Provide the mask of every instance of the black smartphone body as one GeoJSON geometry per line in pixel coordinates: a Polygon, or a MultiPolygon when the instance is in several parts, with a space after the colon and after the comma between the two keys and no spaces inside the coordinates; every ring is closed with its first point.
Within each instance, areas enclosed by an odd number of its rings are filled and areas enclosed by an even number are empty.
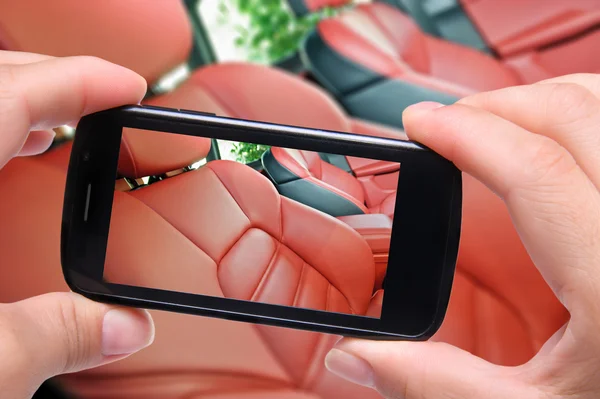
{"type": "Polygon", "coordinates": [[[451,162],[415,142],[220,117],[200,112],[145,106],[127,106],[85,116],[77,126],[67,177],[62,225],[61,255],[64,277],[72,290],[94,300],[122,305],[216,317],[365,338],[422,340],[431,337],[441,325],[449,300],[459,243],[462,199],[461,173],[451,162]],[[260,160],[248,163],[223,160],[214,146],[220,142],[230,145],[224,151],[243,158],[256,149],[263,152],[260,160]]]}

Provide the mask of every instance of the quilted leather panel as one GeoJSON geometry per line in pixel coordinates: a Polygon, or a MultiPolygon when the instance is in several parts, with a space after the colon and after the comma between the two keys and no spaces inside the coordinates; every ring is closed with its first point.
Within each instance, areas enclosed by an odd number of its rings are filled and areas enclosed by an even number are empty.
{"type": "Polygon", "coordinates": [[[152,186],[131,192],[133,196],[137,197],[157,212],[174,226],[215,261],[219,263],[221,259],[251,225],[251,222],[212,170],[207,168],[196,172],[188,173],[161,181],[161,189],[156,189],[152,186]]]}
{"type": "MultiPolygon", "coordinates": [[[[288,248],[284,245],[279,244],[277,249],[268,268],[263,275],[262,279],[253,296],[253,300],[270,303],[286,305],[292,305],[295,299],[301,279],[302,271],[305,266],[304,261],[288,248]]],[[[323,288],[316,285],[311,288],[311,293],[318,297],[322,296],[323,288]]],[[[307,265],[306,268],[312,271],[312,267],[307,265]]],[[[324,309],[320,305],[317,309],[324,309]]],[[[328,286],[331,284],[324,282],[328,286]]]]}
{"type": "Polygon", "coordinates": [[[250,300],[255,298],[255,293],[261,284],[263,278],[271,267],[275,253],[280,245],[275,239],[263,231],[255,228],[250,228],[240,238],[223,258],[219,264],[218,273],[218,277],[225,296],[239,299],[250,300]]]}

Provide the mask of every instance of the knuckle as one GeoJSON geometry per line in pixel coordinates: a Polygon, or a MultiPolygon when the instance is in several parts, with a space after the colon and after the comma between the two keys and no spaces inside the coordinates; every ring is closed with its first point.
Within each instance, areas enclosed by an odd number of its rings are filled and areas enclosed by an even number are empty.
{"type": "Polygon", "coordinates": [[[376,382],[377,391],[386,398],[391,399],[405,399],[410,398],[411,392],[408,388],[407,384],[403,383],[398,383],[398,381],[382,381],[380,380],[376,382]]]}
{"type": "Polygon", "coordinates": [[[13,104],[16,94],[14,89],[15,83],[15,78],[14,67],[10,65],[0,65],[0,102],[3,106],[0,106],[0,126],[4,127],[13,112],[10,108],[10,104],[13,104]]]}
{"type": "Polygon", "coordinates": [[[14,96],[14,91],[13,89],[16,78],[15,77],[15,67],[11,65],[0,64],[0,99],[6,98],[10,98],[14,96]]]}
{"type": "Polygon", "coordinates": [[[10,349],[15,347],[15,343],[19,341],[17,331],[13,328],[12,315],[9,310],[8,305],[4,304],[0,304],[0,353],[4,353],[10,349]]]}
{"type": "Polygon", "coordinates": [[[86,55],[82,55],[78,56],[73,56],[68,58],[70,58],[77,61],[77,63],[82,64],[90,65],[91,64],[106,63],[108,62],[101,58],[96,56],[86,55]]]}
{"type": "Polygon", "coordinates": [[[86,345],[85,332],[83,326],[85,326],[81,319],[82,317],[78,311],[72,296],[67,293],[60,293],[57,297],[56,303],[54,311],[59,330],[64,332],[63,337],[65,348],[64,370],[70,370],[77,369],[84,364],[90,352],[88,345],[86,345]]]}
{"type": "Polygon", "coordinates": [[[26,101],[18,89],[17,76],[17,70],[18,66],[2,64],[0,64],[0,130],[5,131],[14,128],[15,115],[26,114],[27,106],[26,101]]]}
{"type": "MultiPolygon", "coordinates": [[[[408,373],[398,373],[398,375],[380,375],[376,373],[375,378],[375,385],[378,392],[382,394],[385,398],[394,399],[417,399],[425,396],[429,385],[433,382],[428,380],[429,375],[427,362],[421,361],[414,361],[412,364],[412,372],[408,373]]],[[[394,364],[399,353],[390,352],[383,355],[379,360],[382,364],[394,364]]],[[[411,356],[410,352],[405,352],[404,355],[411,356]]]]}
{"type": "Polygon", "coordinates": [[[555,83],[550,86],[550,94],[547,98],[548,106],[547,115],[554,118],[558,117],[562,119],[567,123],[574,122],[598,113],[600,112],[600,102],[589,90],[582,86],[574,83],[555,83]]]}
{"type": "Polygon", "coordinates": [[[577,167],[577,163],[571,154],[563,147],[552,139],[540,136],[537,141],[537,144],[525,147],[529,148],[530,155],[525,172],[527,184],[534,184],[556,179],[570,173],[577,167]]]}
{"type": "Polygon", "coordinates": [[[34,360],[34,355],[23,343],[22,331],[17,328],[19,316],[9,304],[2,304],[0,307],[0,358],[11,362],[13,370],[19,370],[30,366],[34,360]]]}

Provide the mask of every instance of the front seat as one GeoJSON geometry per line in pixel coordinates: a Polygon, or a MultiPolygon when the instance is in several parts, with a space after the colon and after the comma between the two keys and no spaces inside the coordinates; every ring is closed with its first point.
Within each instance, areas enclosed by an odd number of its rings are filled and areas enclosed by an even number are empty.
{"type": "MultiPolygon", "coordinates": [[[[387,189],[378,187],[376,191],[370,185],[362,183],[354,174],[351,168],[346,171],[328,162],[330,154],[321,154],[309,151],[275,147],[264,152],[261,161],[265,170],[281,194],[334,216],[343,216],[359,214],[386,214],[392,221],[396,202],[396,182],[390,182],[387,189]]],[[[343,157],[350,162],[367,163],[379,173],[379,177],[385,176],[389,180],[397,178],[400,165],[396,163],[383,161],[373,162],[359,158],[349,157],[343,157]]]]}
{"type": "MultiPolygon", "coordinates": [[[[411,19],[396,8],[380,2],[362,4],[320,21],[314,31],[306,39],[302,50],[302,57],[313,76],[343,104],[350,114],[362,118],[402,128],[401,111],[411,104],[425,100],[451,103],[469,94],[525,83],[511,68],[492,57],[471,48],[442,40],[424,33],[411,19]]],[[[304,0],[289,0],[295,10],[314,11],[321,7],[340,5],[338,1],[328,0],[306,4],[304,0]]]]}
{"type": "MultiPolygon", "coordinates": [[[[126,360],[82,373],[60,377],[64,387],[84,398],[263,398],[306,399],[347,398],[377,398],[377,393],[339,379],[323,368],[323,357],[337,337],[163,312],[153,312],[157,327],[156,340],[152,346],[126,360]]],[[[515,231],[503,203],[479,183],[465,175],[464,227],[456,279],[447,319],[436,338],[459,346],[498,364],[516,364],[529,358],[566,319],[567,315],[532,264],[515,231]]],[[[190,48],[191,32],[183,7],[177,2],[152,2],[133,0],[96,3],[67,0],[44,2],[24,0],[0,6],[0,24],[11,49],[62,55],[88,54],[97,55],[136,70],[151,82],[185,59],[190,48]]],[[[42,293],[67,289],[60,271],[59,234],[68,146],[63,146],[36,158],[15,158],[0,173],[0,195],[8,206],[0,207],[0,264],[14,267],[0,267],[0,299],[7,302],[42,293]]],[[[265,67],[238,64],[229,68],[218,65],[195,71],[186,82],[171,93],[153,100],[152,104],[193,109],[238,117],[373,134],[386,134],[394,131],[349,118],[325,93],[299,79],[265,67]],[[289,90],[281,87],[283,77],[297,83],[289,90]],[[261,80],[243,78],[260,72],[261,80]]],[[[181,221],[157,199],[158,212],[148,208],[153,198],[137,198],[133,192],[117,194],[123,206],[164,231],[172,231],[165,238],[184,246],[181,236],[172,225],[181,221]]],[[[138,246],[133,242],[121,254],[146,262],[146,251],[154,253],[151,245],[138,246]]],[[[196,179],[194,172],[187,172],[178,179],[196,179]]],[[[174,178],[155,184],[180,184],[174,178]]],[[[161,248],[167,241],[151,243],[161,248]]],[[[185,253],[196,246],[190,241],[185,253]]],[[[203,177],[212,176],[208,168],[203,177]]],[[[176,284],[193,283],[172,281],[176,284]]]]}
{"type": "MultiPolygon", "coordinates": [[[[248,166],[232,161],[217,160],[210,162],[196,170],[182,173],[128,192],[116,192],[104,276],[110,282],[186,292],[361,315],[366,315],[375,286],[375,268],[370,248],[358,233],[339,220],[279,195],[267,178],[248,166]]],[[[124,129],[118,171],[120,176],[131,179],[154,176],[181,169],[205,158],[210,150],[211,139],[124,129]]],[[[283,350],[290,343],[297,344],[287,330],[256,326],[260,330],[269,331],[278,341],[271,343],[283,350]]],[[[176,93],[151,101],[183,108],[195,105],[195,101],[180,97],[176,93]]]]}

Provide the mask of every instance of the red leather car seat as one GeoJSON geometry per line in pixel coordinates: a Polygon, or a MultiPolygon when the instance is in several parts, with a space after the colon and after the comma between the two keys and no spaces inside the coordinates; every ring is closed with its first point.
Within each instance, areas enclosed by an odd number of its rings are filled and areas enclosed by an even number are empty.
{"type": "MultiPolygon", "coordinates": [[[[343,381],[323,370],[322,358],[337,337],[163,312],[152,312],[157,325],[156,340],[151,347],[123,361],[86,372],[62,377],[64,385],[82,397],[105,398],[190,398],[362,398],[379,397],[375,392],[343,381]]],[[[465,175],[464,227],[456,279],[448,316],[437,338],[453,343],[497,363],[514,364],[530,357],[543,341],[565,321],[567,315],[538,273],[521,244],[502,202],[480,184],[465,175]]],[[[190,47],[191,33],[181,4],[177,2],[148,2],[143,0],[113,1],[95,3],[66,0],[47,2],[21,0],[0,5],[0,28],[12,41],[13,49],[63,55],[79,54],[98,55],[136,70],[149,78],[158,72],[163,73],[184,60],[190,47]]],[[[60,271],[59,242],[67,147],[61,147],[39,157],[14,159],[0,171],[0,195],[8,206],[0,207],[0,265],[12,265],[0,268],[0,297],[2,301],[12,301],[40,293],[67,289],[60,271]]],[[[269,68],[239,65],[228,68],[217,66],[200,70],[171,94],[155,99],[153,103],[249,118],[374,134],[399,134],[391,130],[350,119],[324,93],[302,82],[288,88],[269,68]],[[210,91],[203,79],[210,76],[219,91],[210,91]],[[245,79],[250,70],[256,72],[255,79],[245,79]]],[[[184,253],[199,257],[194,245],[183,240],[169,223],[131,194],[117,194],[124,210],[130,205],[139,220],[148,221],[149,226],[129,222],[127,229],[133,234],[160,228],[165,242],[132,242],[123,256],[136,257],[154,270],[160,259],[144,259],[153,244],[161,248],[171,242],[184,253]]],[[[181,179],[192,179],[193,172],[182,175],[181,179]]]]}
{"type": "MultiPolygon", "coordinates": [[[[314,77],[337,97],[352,115],[396,126],[401,126],[401,110],[413,103],[424,100],[436,100],[446,104],[474,92],[490,90],[522,83],[518,75],[510,68],[494,58],[468,47],[445,41],[423,33],[411,19],[396,8],[380,2],[362,4],[319,22],[316,29],[306,40],[302,54],[314,77]]],[[[320,7],[339,5],[339,1],[324,1],[298,6],[305,0],[290,0],[296,10],[301,9],[313,11],[320,7]]]]}
{"type": "MultiPolygon", "coordinates": [[[[396,196],[396,189],[391,189],[375,204],[371,204],[371,208],[365,205],[365,187],[351,174],[323,160],[319,154],[314,152],[274,147],[261,156],[264,168],[276,185],[280,193],[312,207],[334,216],[342,216],[355,214],[382,213],[393,219],[396,196]]],[[[392,172],[397,171],[398,167],[393,166],[392,172]]]]}
{"type": "MultiPolygon", "coordinates": [[[[365,315],[373,292],[375,273],[371,250],[360,235],[343,223],[334,218],[279,195],[267,178],[247,166],[231,161],[213,161],[197,170],[180,174],[127,193],[117,191],[108,248],[105,278],[117,283],[143,286],[339,312],[365,315]],[[132,234],[132,225],[141,225],[133,229],[147,230],[145,234],[132,234]],[[150,216],[154,212],[159,216],[150,216]]],[[[187,166],[206,157],[210,148],[210,139],[126,129],[123,134],[123,146],[120,155],[119,175],[133,179],[160,174],[187,166]]],[[[160,102],[175,106],[196,104],[190,100],[177,101],[167,95],[160,102]]],[[[287,335],[283,332],[278,341],[285,341],[287,335]]]]}

